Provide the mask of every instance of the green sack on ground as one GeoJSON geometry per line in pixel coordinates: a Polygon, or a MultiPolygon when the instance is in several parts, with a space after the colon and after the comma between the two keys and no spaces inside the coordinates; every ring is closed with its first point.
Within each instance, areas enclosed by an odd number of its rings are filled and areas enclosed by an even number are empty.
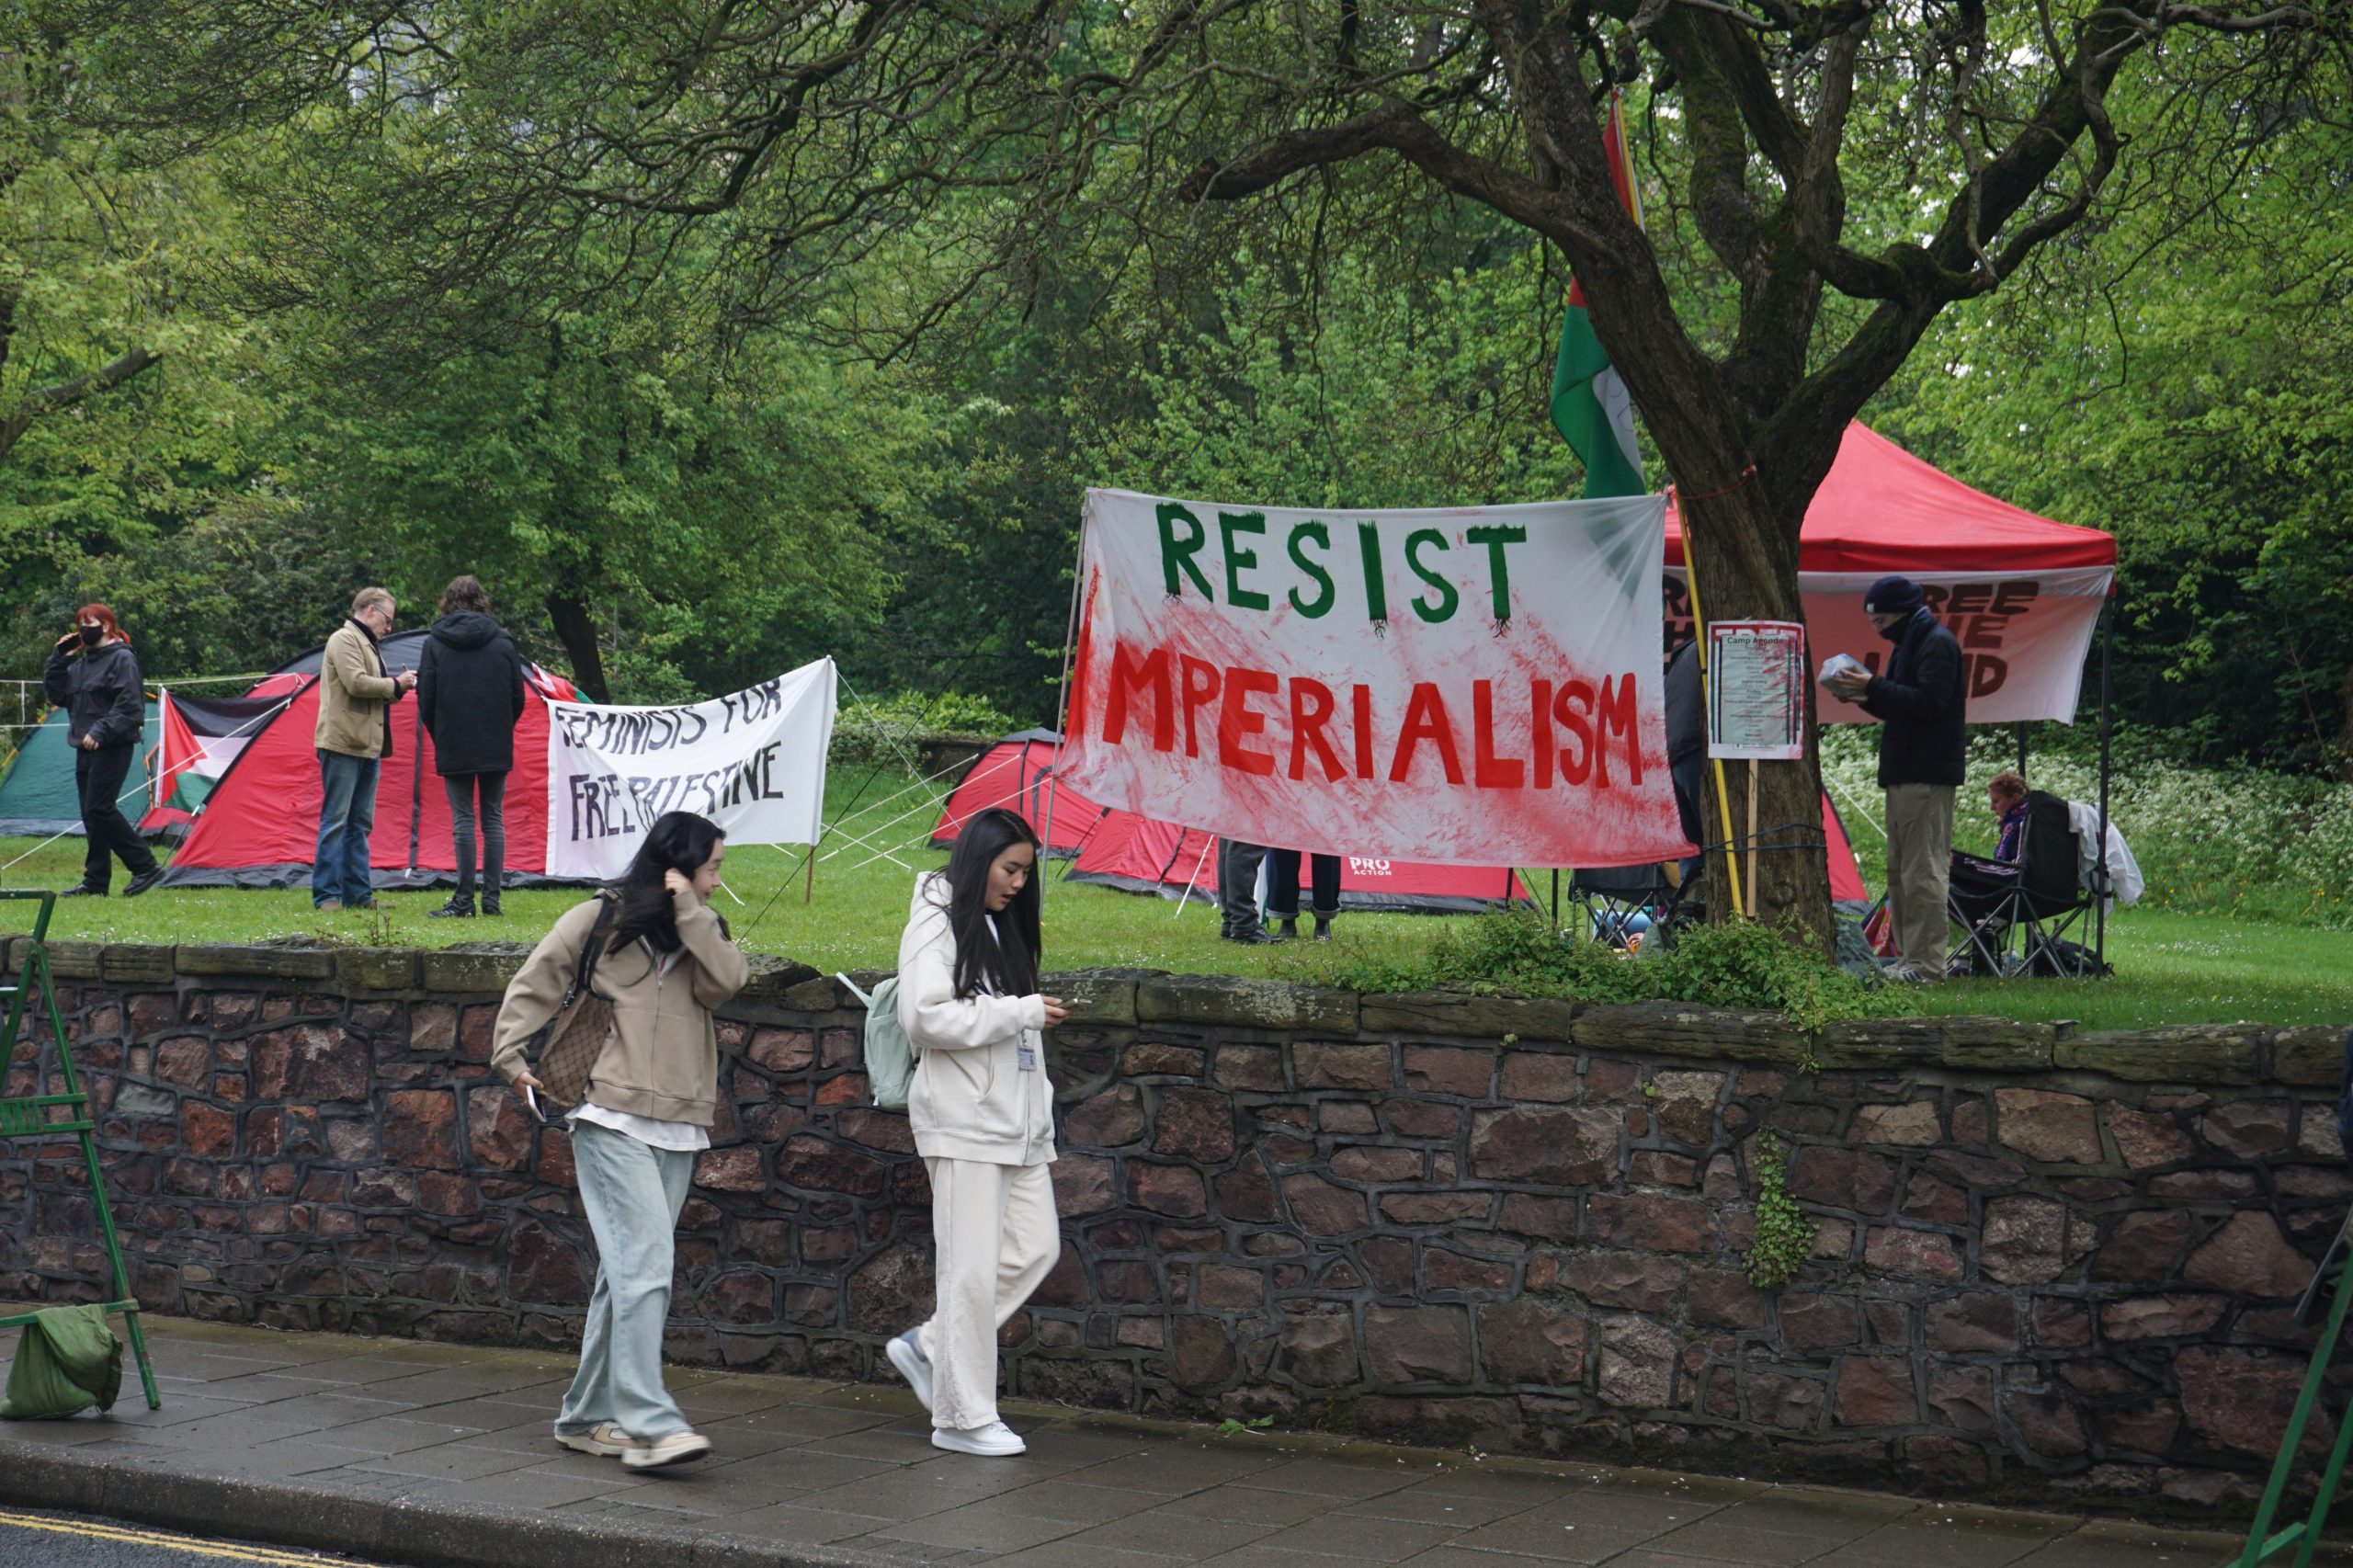
{"type": "Polygon", "coordinates": [[[95,1403],[102,1412],[111,1408],[120,1388],[122,1345],[110,1328],[103,1305],[44,1308],[23,1328],[0,1405],[0,1419],[46,1419],[71,1416],[95,1403]]]}

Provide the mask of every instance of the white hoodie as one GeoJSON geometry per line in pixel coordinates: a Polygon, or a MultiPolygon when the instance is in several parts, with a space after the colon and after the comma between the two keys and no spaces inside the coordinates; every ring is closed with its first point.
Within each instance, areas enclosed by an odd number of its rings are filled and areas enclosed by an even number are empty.
{"type": "Polygon", "coordinates": [[[1041,996],[1007,997],[985,993],[960,1000],[953,992],[957,946],[950,926],[948,882],[938,872],[918,876],[899,953],[898,1017],[917,1052],[907,1108],[917,1150],[922,1155],[1011,1165],[1038,1165],[1054,1160],[1051,1090],[1043,1059],[1044,1005],[1041,996]]]}

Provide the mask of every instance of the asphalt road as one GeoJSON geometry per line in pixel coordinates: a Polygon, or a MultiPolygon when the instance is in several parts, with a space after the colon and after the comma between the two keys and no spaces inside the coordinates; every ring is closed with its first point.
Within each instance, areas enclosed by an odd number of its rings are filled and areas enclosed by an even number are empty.
{"type": "Polygon", "coordinates": [[[196,1537],[77,1515],[0,1508],[0,1563],[9,1568],[233,1568],[244,1563],[270,1568],[384,1568],[335,1555],[196,1537]]]}

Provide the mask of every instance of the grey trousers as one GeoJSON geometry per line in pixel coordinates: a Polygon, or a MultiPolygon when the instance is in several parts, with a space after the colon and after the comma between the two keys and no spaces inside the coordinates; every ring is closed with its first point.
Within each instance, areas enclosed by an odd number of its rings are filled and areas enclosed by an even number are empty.
{"type": "Polygon", "coordinates": [[[1957,787],[1917,784],[1889,786],[1885,792],[1888,846],[1887,885],[1895,941],[1902,958],[1928,978],[1941,980],[1946,973],[1948,926],[1947,897],[1957,787]]]}
{"type": "Polygon", "coordinates": [[[1261,868],[1268,853],[1267,846],[1220,837],[1218,850],[1218,880],[1223,935],[1245,937],[1258,929],[1261,924],[1257,890],[1261,868]]]}
{"type": "Polygon", "coordinates": [[[583,1337],[580,1366],[555,1422],[559,1432],[582,1433],[608,1419],[634,1438],[654,1439],[689,1426],[665,1386],[661,1366],[664,1337],[671,1295],[676,1223],[690,1185],[697,1156],[694,1153],[656,1149],[629,1135],[592,1122],[573,1121],[572,1140],[578,1190],[599,1250],[598,1270],[583,1337]]]}

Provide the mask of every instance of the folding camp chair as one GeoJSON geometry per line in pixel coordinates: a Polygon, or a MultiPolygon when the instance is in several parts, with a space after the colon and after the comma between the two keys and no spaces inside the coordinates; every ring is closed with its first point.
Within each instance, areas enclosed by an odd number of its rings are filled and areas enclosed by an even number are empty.
{"type": "Polygon", "coordinates": [[[1666,863],[1644,863],[1628,866],[1573,869],[1569,874],[1568,892],[1571,910],[1576,913],[1569,927],[1592,939],[1627,949],[1649,940],[1670,946],[1677,931],[1699,917],[1697,888],[1683,889],[1671,878],[1666,863]]]}
{"type": "Polygon", "coordinates": [[[1965,933],[1950,952],[1948,966],[1957,971],[1971,969],[1999,974],[2074,975],[2090,972],[2068,935],[2092,908],[2092,900],[2080,887],[2080,849],[2065,801],[2045,791],[2029,791],[2014,879],[1998,890],[1948,889],[1948,913],[1965,933]]]}

